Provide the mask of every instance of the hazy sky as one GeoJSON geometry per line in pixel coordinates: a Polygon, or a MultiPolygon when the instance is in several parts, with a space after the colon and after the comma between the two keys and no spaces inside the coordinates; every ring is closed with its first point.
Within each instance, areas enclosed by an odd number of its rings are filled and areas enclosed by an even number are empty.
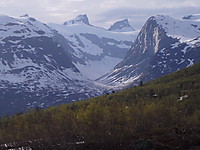
{"type": "Polygon", "coordinates": [[[106,28],[114,22],[118,20],[128,18],[133,27],[137,28],[144,24],[147,18],[153,15],[160,14],[164,14],[179,18],[186,15],[200,13],[200,0],[0,0],[0,13],[12,16],[20,16],[27,13],[31,16],[37,19],[46,23],[52,22],[55,23],[62,23],[67,20],[69,20],[75,17],[79,14],[87,14],[89,18],[91,24],[98,26],[106,27],[106,28]]]}

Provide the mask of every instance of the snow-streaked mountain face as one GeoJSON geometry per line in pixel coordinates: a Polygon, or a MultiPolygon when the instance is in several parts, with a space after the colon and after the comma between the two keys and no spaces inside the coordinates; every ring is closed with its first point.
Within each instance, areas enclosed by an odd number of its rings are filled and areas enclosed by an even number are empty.
{"type": "Polygon", "coordinates": [[[89,20],[86,14],[82,15],[79,15],[74,19],[64,22],[64,25],[68,25],[79,24],[86,24],[91,26],[91,23],[90,25],[89,20]]]}
{"type": "Polygon", "coordinates": [[[72,101],[83,99],[101,94],[103,89],[102,88],[86,78],[81,74],[79,70],[74,64],[72,60],[71,53],[73,50],[65,38],[56,31],[48,26],[27,15],[17,18],[1,15],[0,18],[0,115],[7,114],[11,114],[17,112],[23,112],[29,108],[33,108],[37,106],[42,108],[72,101]]]}
{"type": "Polygon", "coordinates": [[[125,59],[121,62],[110,72],[98,79],[98,81],[108,84],[119,86],[123,86],[127,85],[131,83],[136,83],[140,81],[140,80],[147,81],[169,73],[171,73],[185,67],[187,67],[195,63],[200,61],[200,23],[195,21],[190,21],[178,20],[167,16],[159,15],[160,16],[151,17],[146,23],[143,27],[136,39],[132,47],[128,53],[125,59]]]}
{"type": "Polygon", "coordinates": [[[111,24],[110,29],[109,27],[108,31],[121,32],[129,32],[134,31],[133,27],[131,27],[131,25],[129,23],[128,19],[125,19],[123,20],[115,22],[112,26],[111,24]]]}
{"type": "Polygon", "coordinates": [[[0,23],[1,41],[7,37],[9,37],[12,35],[16,37],[21,37],[26,38],[33,37],[48,36],[53,36],[53,34],[54,30],[53,30],[46,25],[40,22],[33,18],[26,15],[19,18],[15,18],[4,15],[0,15],[0,23]]]}
{"type": "Polygon", "coordinates": [[[138,31],[124,32],[114,32],[98,27],[90,25],[89,21],[86,15],[78,15],[75,19],[65,22],[64,25],[53,24],[49,24],[52,28],[56,29],[59,33],[63,35],[73,49],[71,52],[72,60],[74,64],[85,77],[92,80],[96,79],[109,71],[124,58],[127,52],[132,45],[138,31]]]}

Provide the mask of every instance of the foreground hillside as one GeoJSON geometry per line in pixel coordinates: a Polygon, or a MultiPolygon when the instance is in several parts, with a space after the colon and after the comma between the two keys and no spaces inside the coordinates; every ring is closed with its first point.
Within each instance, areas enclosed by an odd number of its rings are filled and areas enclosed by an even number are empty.
{"type": "Polygon", "coordinates": [[[200,91],[200,64],[196,64],[188,68],[147,83],[116,93],[99,97],[73,103],[50,108],[45,110],[36,109],[26,114],[18,114],[12,117],[0,119],[0,141],[1,145],[0,149],[5,149],[5,146],[24,147],[30,147],[35,150],[46,149],[58,149],[103,150],[150,150],[189,150],[198,149],[200,138],[200,99],[199,95],[200,91]]]}

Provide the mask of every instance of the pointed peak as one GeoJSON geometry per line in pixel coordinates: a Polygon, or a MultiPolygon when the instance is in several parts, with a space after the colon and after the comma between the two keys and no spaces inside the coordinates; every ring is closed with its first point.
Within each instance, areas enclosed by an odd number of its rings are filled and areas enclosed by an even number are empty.
{"type": "Polygon", "coordinates": [[[27,19],[33,22],[37,21],[35,18],[31,17],[27,14],[26,14],[19,17],[27,19]]]}
{"type": "Polygon", "coordinates": [[[85,14],[81,14],[76,17],[77,18],[84,19],[88,19],[87,15],[85,14]]]}
{"type": "Polygon", "coordinates": [[[29,15],[27,14],[23,15],[19,17],[29,17],[29,15]]]}
{"type": "Polygon", "coordinates": [[[130,25],[128,19],[125,19],[115,22],[113,25],[112,24],[108,30],[109,31],[121,32],[125,32],[134,31],[133,27],[130,25]]]}
{"type": "Polygon", "coordinates": [[[83,14],[81,14],[79,15],[73,19],[68,21],[64,22],[64,25],[80,24],[82,23],[88,25],[92,26],[91,25],[89,22],[89,20],[86,14],[81,15],[83,14]]]}

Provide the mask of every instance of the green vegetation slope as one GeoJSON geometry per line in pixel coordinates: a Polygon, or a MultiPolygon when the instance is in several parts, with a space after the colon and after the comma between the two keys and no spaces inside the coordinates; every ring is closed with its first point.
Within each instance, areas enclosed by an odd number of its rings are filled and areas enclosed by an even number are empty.
{"type": "MultiPolygon", "coordinates": [[[[200,73],[200,63],[190,67],[139,86],[128,89],[114,94],[106,95],[90,99],[43,110],[37,109],[25,114],[16,114],[15,116],[2,118],[0,121],[0,144],[16,142],[15,143],[10,145],[31,147],[35,150],[46,149],[59,149],[63,150],[67,149],[94,150],[152,150],[180,150],[191,149],[200,146],[200,73]]],[[[0,149],[4,149],[5,145],[2,145],[0,149]]]]}

